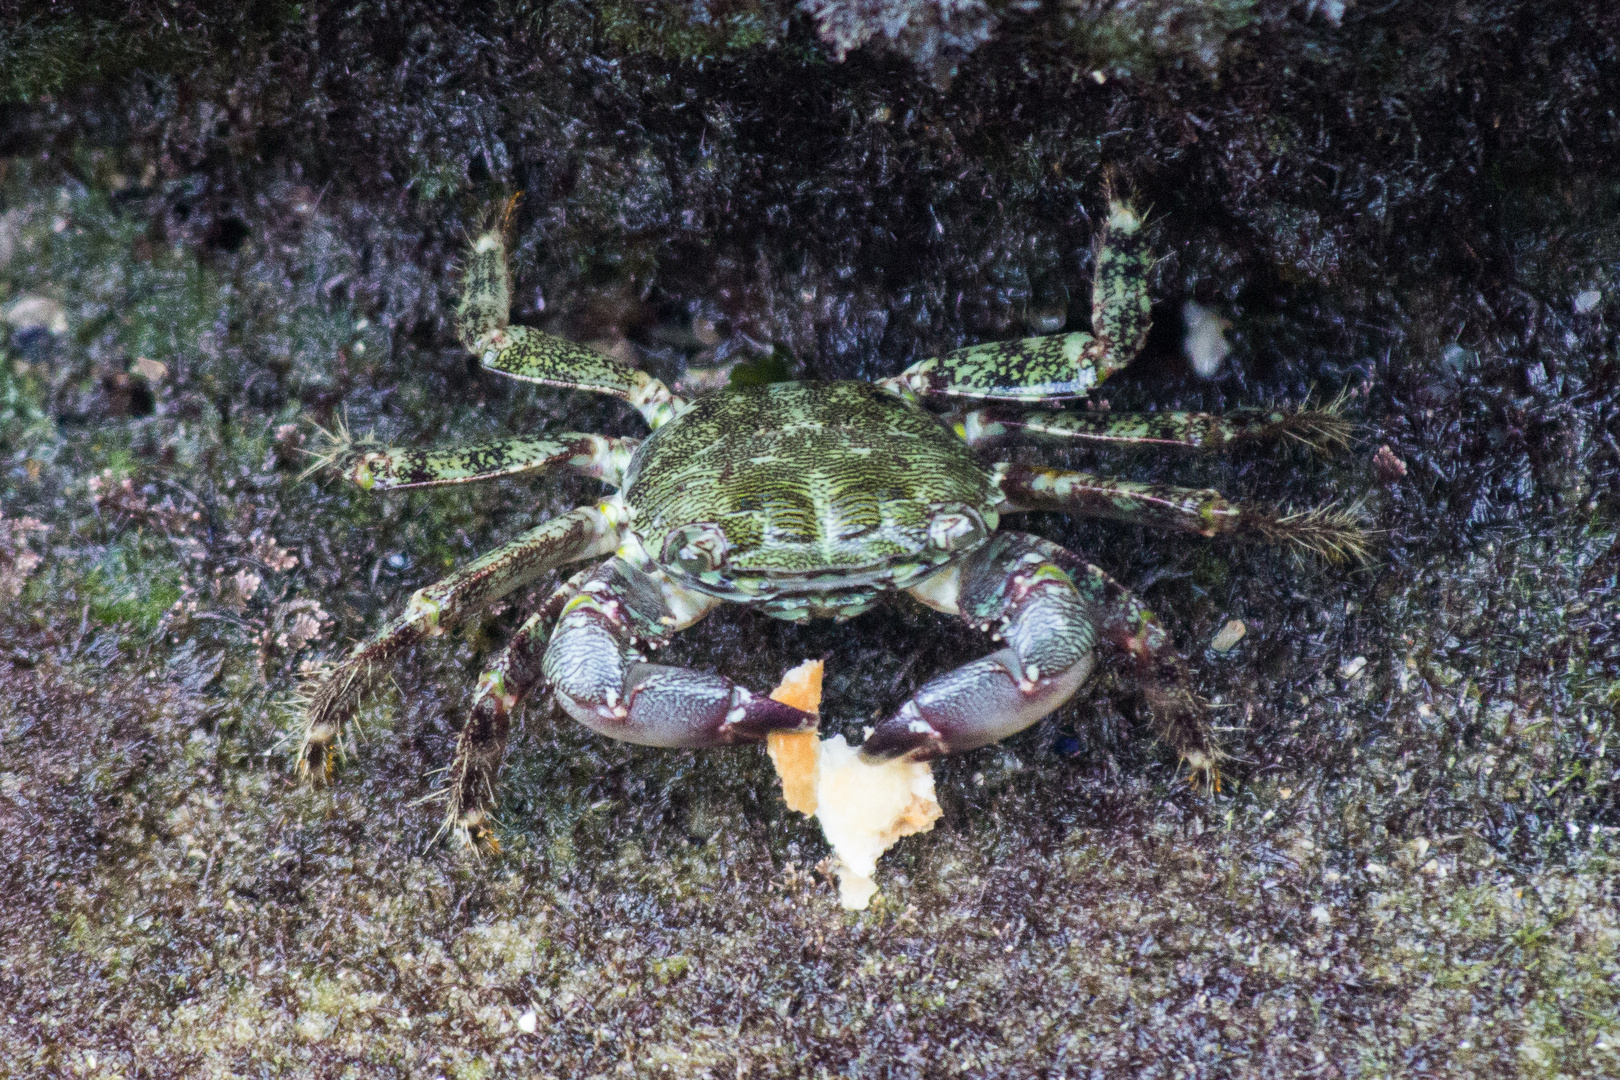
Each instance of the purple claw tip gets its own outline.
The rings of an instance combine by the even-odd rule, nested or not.
[[[818,717],[767,697],[753,696],[741,706],[744,714],[741,718],[725,726],[733,737],[760,741],[770,731],[797,731],[814,730],[818,724]]]

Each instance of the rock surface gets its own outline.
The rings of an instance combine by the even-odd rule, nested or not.
[[[1620,370],[1617,365],[1619,11],[1578,3],[956,3],[394,2],[222,5],[0,4],[0,311],[27,300],[53,316],[0,326],[0,560],[21,594],[0,605],[0,1063],[17,1075],[607,1076],[1587,1076],[1620,1074],[1615,745],[1620,685]],[[474,369],[449,327],[464,238],[516,190],[517,319],[608,348],[667,378],[881,377],[941,348],[1086,324],[1092,240],[1109,181],[1151,207],[1157,325],[1143,358],[1104,388],[1112,408],[1194,409],[1339,397],[1362,432],[1354,452],[1326,461],[1289,448],[1193,458],[1031,450],[1019,458],[1203,486],[1274,504],[1360,499],[1381,549],[1364,571],[1301,563],[1283,552],[1032,514],[1019,525],[1080,550],[1146,597],[1184,646],[1231,755],[1220,795],[1191,790],[1151,740],[1138,696],[1114,669],[1028,733],[936,767],[943,821],[885,857],[882,899],[859,915],[839,911],[817,826],[782,808],[769,762],[755,749],[689,755],[609,744],[532,702],[512,743],[500,819],[505,856],[480,863],[431,846],[434,793],[479,670],[520,623],[529,594],[406,656],[330,789],[302,790],[288,775],[288,703],[303,665],[376,627],[420,585],[598,489],[572,478],[373,497],[303,473],[316,422],[420,445],[558,428],[636,435],[636,416],[612,401],[517,386]],[[718,669],[762,692],[797,658],[829,658],[823,729],[849,737],[986,641],[935,614],[899,603],[843,625],[792,626],[727,609],[680,637],[670,659]],[[1185,363],[1179,312],[1190,301],[1230,322],[1231,353],[1207,381]],[[1240,649],[1200,650],[1232,618],[1248,627]]]

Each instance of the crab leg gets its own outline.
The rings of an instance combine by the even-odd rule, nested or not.
[[[586,572],[582,571],[559,586],[516,632],[510,642],[480,678],[469,715],[459,735],[450,774],[448,811],[444,827],[459,830],[474,844],[494,845],[493,836],[483,822],[496,803],[495,789],[507,741],[512,713],[543,681],[542,660],[554,623],[567,603],[577,595]]]
[[[616,487],[621,484],[624,469],[640,440],[575,433],[563,433],[551,438],[512,438],[474,446],[421,449],[340,447],[332,461],[345,478],[367,490],[391,490],[456,484],[542,470],[558,470],[600,479]]]
[[[471,246],[464,275],[462,298],[456,313],[457,338],[487,368],[514,378],[544,385],[602,393],[628,401],[654,430],[688,408],[687,403],[645,372],[572,342],[526,327],[509,325],[510,285],[505,238],[501,227],[482,233]]]
[[[817,717],[752,692],[723,677],[691,669],[646,663],[641,646],[662,646],[672,634],[698,621],[719,603],[716,599],[678,587],[662,574],[643,572],[617,556],[596,568],[564,610],[544,660],[544,671],[559,704],[576,720],[595,731],[626,742],[661,747],[705,747],[760,740],[771,730],[812,730]]]
[[[1213,489],[1194,489],[1116,480],[1070,470],[999,463],[992,468],[992,475],[1006,502],[1002,512],[1045,510],[1094,517],[1101,517],[1211,536],[1237,529],[1241,511]]]
[[[1128,205],[1111,200],[1109,216],[1101,231],[1093,280],[1092,331],[977,345],[921,361],[881,385],[906,397],[968,397],[1009,401],[1063,400],[1082,397],[1137,355],[1151,326],[1148,280],[1152,259],[1141,231],[1141,220]]]
[[[380,664],[408,646],[442,632],[474,610],[564,564],[612,552],[618,543],[617,531],[602,510],[584,506],[542,524],[446,578],[413,594],[404,611],[373,637],[358,645],[316,690],[309,706],[306,730],[298,758],[299,772],[320,774],[330,767],[329,750],[358,706],[360,698],[375,680]]]
[[[1002,513],[1042,510],[1119,520],[1208,536],[1235,533],[1270,542],[1289,542],[1334,561],[1361,560],[1366,554],[1366,538],[1351,512],[1329,506],[1290,514],[1228,502],[1218,491],[1112,480],[1079,471],[998,463],[991,473],[1005,500]]]
[[[1027,435],[1044,441],[1073,442],[1124,448],[1172,447],[1217,451],[1237,442],[1289,438],[1319,449],[1341,449],[1349,445],[1350,425],[1330,410],[1289,412],[1280,410],[1244,409],[1221,414],[1177,412],[1134,414],[1099,412],[1073,413],[1005,406],[973,410],[959,415],[954,422],[955,431],[972,447],[986,447]]]
[[[995,742],[1029,726],[1065,702],[1090,675],[1098,621],[1068,572],[1051,558],[1044,540],[1018,533],[999,533],[959,565],[953,564],[909,591],[920,601],[985,630],[995,629],[1005,648],[927,681],[894,715],[878,724],[861,748],[862,757],[874,761],[903,756],[922,760]]]
[[[1136,669],[1137,681],[1149,703],[1156,732],[1198,774],[1204,774],[1218,790],[1219,776],[1214,764],[1223,756],[1214,744],[1203,706],[1191,688],[1191,678],[1185,662],[1176,651],[1161,621],[1133,594],[1103,571],[1066,549],[1039,538],[1037,543],[1053,562],[1068,572],[1078,591],[1093,612],[1101,640],[1127,655]]]

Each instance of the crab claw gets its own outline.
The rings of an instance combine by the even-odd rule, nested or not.
[[[898,757],[924,760],[993,743],[1028,727],[1067,701],[1092,672],[1096,626],[1094,612],[1079,594],[1071,576],[1051,560],[1052,550],[1040,539],[1004,532],[969,556],[955,579],[919,598],[981,627],[999,626],[1004,648],[928,680],[895,714],[879,724],[861,747],[861,757],[871,763]]]
[[[732,708],[727,713],[722,730],[729,741],[762,741],[771,731],[815,731],[818,724],[817,716],[771,698],[756,695],[744,687],[738,686],[733,692]]]
[[[861,747],[861,759],[873,763],[902,756],[921,761],[995,742],[1027,727],[1066,701],[1088,676],[1092,667],[1091,653],[1084,653],[1049,679],[1026,665],[1022,680],[1017,675],[1017,653],[1009,647],[929,681],[890,718],[879,724]]]
[[[623,741],[652,746],[699,748],[762,740],[770,730],[814,730],[818,717],[736,685],[722,676],[676,667],[632,662],[619,682],[611,668],[596,674],[609,676],[592,684],[578,679],[559,678],[555,690],[557,701],[574,719],[598,732]]]

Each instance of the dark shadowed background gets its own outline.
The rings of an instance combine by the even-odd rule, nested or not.
[[[0,3],[0,1075],[39,1076],[1589,1076],[1620,1074],[1616,707],[1620,700],[1620,279],[1620,11],[1601,3],[1222,0],[811,0],[198,3]],[[637,361],[668,381],[876,377],[960,344],[1087,326],[1092,242],[1109,178],[1151,210],[1156,328],[1142,358],[1101,392],[1115,409],[1211,408],[1345,398],[1358,443],[1333,460],[1286,448],[1201,457],[1020,450],[1021,458],[1192,484],[1276,504],[1358,503],[1379,544],[1369,567],[1337,568],[1273,550],[1034,514],[1020,525],[1082,551],[1151,601],[1191,661],[1232,757],[1221,794],[1196,793],[1152,739],[1132,684],[1111,671],[1032,730],[937,769],[944,821],[889,854],[871,912],[839,910],[816,826],[784,810],[763,752],[661,752],[602,741],[538,700],[522,711],[500,810],[506,856],[480,864],[430,843],[440,812],[431,802],[478,672],[520,621],[531,592],[404,658],[333,789],[303,790],[288,774],[298,669],[376,628],[418,586],[599,489],[582,479],[522,480],[437,493],[372,496],[302,472],[319,422],[414,445],[561,428],[638,435],[639,418],[616,401],[515,385],[477,370],[451,332],[459,253],[496,203],[518,190],[515,317]],[[683,636],[673,655],[765,689],[802,657],[827,657],[826,728],[855,735],[931,675],[988,647],[943,617],[897,602],[843,625],[795,627],[727,608]],[[1230,320],[1231,357],[1206,381],[1182,357],[1184,303]],[[1208,645],[1234,618],[1248,634],[1225,653]]]

